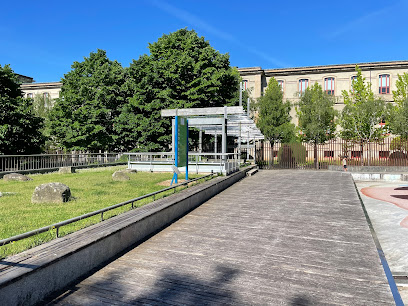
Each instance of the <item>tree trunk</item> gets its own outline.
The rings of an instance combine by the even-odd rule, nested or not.
[[[318,160],[317,151],[318,153],[317,146],[317,140],[315,140],[314,143],[314,163],[315,169],[318,169]]]
[[[365,165],[364,164],[364,143],[362,139],[361,142],[361,159],[360,157],[361,161],[361,166]]]
[[[274,140],[272,143],[270,140],[271,149],[270,156],[269,165],[269,169],[271,169],[274,165],[274,150],[273,152],[274,144]]]
[[[367,145],[367,152],[368,166],[370,166],[371,152],[370,147],[370,143],[368,140]]]

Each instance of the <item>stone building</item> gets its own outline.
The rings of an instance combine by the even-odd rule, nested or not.
[[[382,62],[318,66],[290,68],[268,69],[262,69],[261,67],[237,68],[244,82],[246,87],[250,92],[250,96],[255,99],[260,97],[266,89],[269,79],[273,77],[278,81],[282,88],[285,100],[288,100],[294,103],[299,100],[299,93],[305,90],[308,86],[312,86],[317,81],[327,93],[334,96],[336,101],[335,109],[340,110],[343,108],[342,90],[350,91],[352,84],[352,79],[357,76],[355,69],[358,64],[366,81],[371,83],[374,94],[381,96],[386,102],[393,102],[393,98],[392,91],[396,89],[395,83],[399,74],[408,73],[408,61],[393,61],[391,62]],[[291,114],[294,122],[297,123],[294,108]]]
[[[61,90],[62,83],[60,82],[48,82],[46,83],[22,83],[21,85],[21,89],[24,93],[24,97],[30,98],[34,98],[36,95],[40,95],[45,96],[43,97],[49,99],[52,101],[59,97],[59,94]]]

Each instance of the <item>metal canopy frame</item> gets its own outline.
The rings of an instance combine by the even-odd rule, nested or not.
[[[253,121],[244,110],[242,106],[223,106],[225,107],[201,108],[173,109],[165,109],[161,111],[161,117],[169,117],[182,116],[187,117],[188,121],[189,127],[194,127],[199,129],[199,152],[202,153],[202,131],[206,134],[215,135],[215,152],[216,154],[217,140],[217,136],[221,134],[222,136],[222,153],[226,155],[227,149],[227,136],[231,136],[238,137],[238,143],[239,157],[241,153],[241,142],[247,143],[247,149],[249,149],[249,142],[252,140],[259,140],[264,139],[264,136]],[[174,147],[174,130],[173,132],[173,149]]]

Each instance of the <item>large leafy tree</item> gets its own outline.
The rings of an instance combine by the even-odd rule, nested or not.
[[[404,73],[403,75],[398,75],[398,78],[396,82],[396,86],[397,90],[392,92],[393,94],[395,105],[387,104],[389,126],[390,130],[393,134],[400,135],[402,140],[408,140],[408,73]]]
[[[318,168],[317,148],[318,144],[323,143],[330,139],[334,138],[336,129],[335,118],[337,113],[334,108],[335,101],[332,96],[330,96],[323,91],[321,86],[317,82],[311,87],[307,88],[302,95],[298,104],[297,111],[299,122],[299,127],[302,139],[314,143],[314,158],[315,168]]]
[[[11,68],[7,65],[3,67],[0,64],[0,154],[27,154],[40,153],[42,145],[44,144],[44,138],[41,132],[43,125],[43,119],[35,115],[33,111],[32,99],[23,99],[18,79]]]
[[[395,105],[396,106],[391,106],[391,104],[388,104],[388,115],[389,127],[391,132],[396,135],[400,135],[403,140],[408,140],[408,98]]]
[[[98,49],[97,52],[93,52],[81,62],[74,62],[71,71],[64,75],[60,95],[49,115],[50,121],[50,131],[58,143],[67,149],[96,151],[99,150],[117,150],[116,143],[117,135],[114,130],[114,120],[120,115],[121,109],[126,100],[125,98],[126,92],[122,90],[122,86],[125,82],[125,72],[121,65],[116,61],[112,61],[107,58],[105,51]]]
[[[203,37],[199,37],[196,32],[183,29],[163,36],[156,42],[149,45],[150,54],[141,56],[138,60],[134,60],[127,70],[129,78],[125,86],[132,96],[122,110],[121,114],[115,124],[115,128],[118,133],[126,136],[121,139],[123,146],[140,150],[167,150],[171,140],[171,124],[169,118],[161,118],[160,109],[169,108],[208,107],[230,105],[236,102],[239,82],[239,74],[236,69],[230,68],[229,54],[222,54],[215,50]]]
[[[257,126],[261,131],[265,137],[270,143],[272,152],[275,143],[280,142],[290,142],[294,137],[295,126],[291,122],[291,118],[290,114],[291,106],[289,101],[283,102],[283,94],[280,86],[275,78],[270,78],[267,88],[264,95],[257,100],[256,107],[258,117],[256,121]],[[273,157],[272,153],[271,157]]]
[[[345,106],[342,111],[340,120],[340,124],[342,128],[341,134],[343,138],[357,142],[361,144],[361,150],[364,151],[364,146],[375,140],[381,139],[384,135],[384,129],[378,124],[383,120],[386,115],[385,101],[375,97],[371,89],[371,83],[366,84],[365,80],[362,76],[361,69],[356,65],[357,76],[352,85],[350,92],[344,91],[342,92]],[[363,164],[363,156],[361,160]]]
[[[398,77],[396,81],[396,86],[397,90],[393,92],[394,102],[398,103],[396,104],[400,104],[402,103],[408,99],[408,73],[404,73],[403,75],[398,75]]]

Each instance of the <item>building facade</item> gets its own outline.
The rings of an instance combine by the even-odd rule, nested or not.
[[[24,95],[24,97],[29,98],[33,98],[38,95],[40,95],[47,99],[51,100],[52,101],[59,97],[59,94],[61,90],[62,83],[60,82],[49,82],[45,83],[25,83],[21,84],[21,89]]]
[[[250,95],[253,99],[257,99],[263,94],[267,87],[269,80],[273,77],[278,81],[282,88],[284,99],[296,103],[299,99],[300,93],[316,82],[321,85],[323,90],[335,97],[336,104],[334,109],[341,110],[344,105],[342,94],[343,90],[350,91],[353,79],[356,77],[356,64],[362,70],[362,74],[366,81],[371,83],[371,87],[373,92],[388,102],[393,102],[393,98],[392,91],[397,89],[395,85],[398,76],[408,72],[408,61],[393,61],[389,62],[363,63],[306,67],[271,69],[262,69],[261,67],[241,68],[237,68],[240,74]],[[291,113],[294,123],[297,123],[294,107]]]

